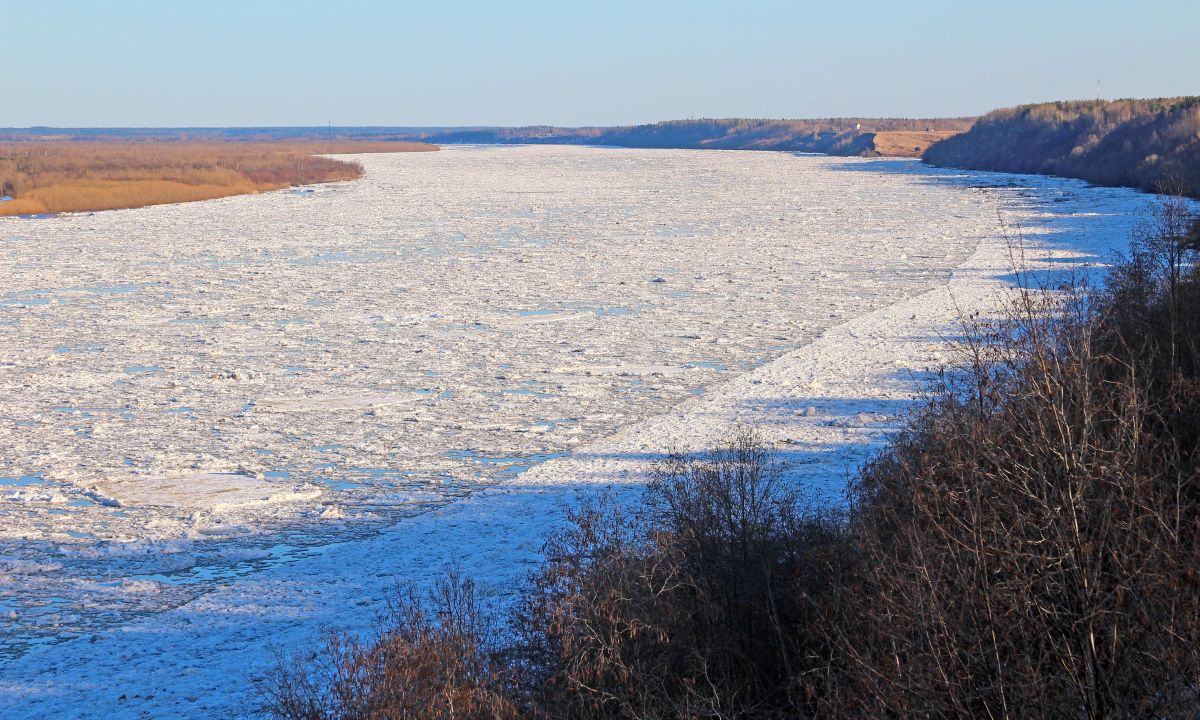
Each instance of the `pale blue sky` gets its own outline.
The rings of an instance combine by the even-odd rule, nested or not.
[[[569,2],[419,2],[224,0],[39,1],[9,3],[0,14],[0,126],[136,126],[423,125],[618,124],[691,117],[939,116],[973,114],[1024,102],[1094,96],[1097,78],[1106,97],[1200,94],[1200,0],[989,0],[814,2]]]

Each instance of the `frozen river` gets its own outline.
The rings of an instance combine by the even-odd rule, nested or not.
[[[780,425],[780,409],[818,405],[836,417],[839,399],[819,380],[748,406],[746,392],[839,328],[870,327],[877,339],[835,365],[890,352],[888,342],[908,332],[928,335],[922,348],[946,328],[946,303],[910,319],[870,320],[946,286],[972,257],[989,278],[1006,270],[994,248],[1019,227],[1044,267],[1073,267],[1079,253],[1097,253],[1122,241],[1146,197],[1071,181],[929,170],[914,162],[795,156],[781,153],[457,146],[440,152],[360,156],[368,173],[362,181],[165,207],[33,220],[0,219],[0,659],[6,669],[3,693],[46,711],[78,690],[38,688],[64,652],[78,678],[107,651],[129,645],[129,633],[174,624],[205,603],[246,608],[266,593],[271,577],[283,581],[340,553],[360,558],[386,536],[426,524],[438,549],[466,553],[490,536],[461,518],[452,533],[429,523],[484,487],[516,487],[586,461],[596,484],[638,479],[638,467],[670,444],[690,444],[654,424],[690,408],[710,408],[697,422],[710,435],[737,421],[774,426],[779,444],[804,450],[799,478],[829,491],[902,412],[920,367],[894,367],[887,402],[881,393],[854,421],[803,428]],[[338,619],[370,589],[357,587],[297,613],[301,630]],[[414,548],[370,556],[382,579],[424,580]],[[267,631],[239,625],[237,641],[262,658]],[[622,467],[603,464],[596,448],[623,438]],[[156,708],[186,714],[187,699],[160,688]],[[534,555],[528,544],[550,515],[528,518],[530,538],[501,559]],[[272,602],[286,602],[286,589],[270,585]]]

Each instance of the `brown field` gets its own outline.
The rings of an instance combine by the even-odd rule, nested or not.
[[[13,200],[0,202],[0,216],[119,209],[202,200],[273,190],[292,186],[354,179],[362,176],[362,167],[356,163],[319,156],[323,154],[430,151],[437,146],[410,142],[296,142],[28,141],[0,143],[0,196],[11,196]]]
[[[880,155],[902,157],[920,157],[929,146],[935,142],[958,134],[963,131],[884,131],[875,133],[874,138],[875,149]]]

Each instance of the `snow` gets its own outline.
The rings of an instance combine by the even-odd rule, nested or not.
[[[1,709],[6,717],[226,717],[245,711],[273,647],[304,648],[326,624],[365,630],[384,594],[398,582],[426,583],[452,561],[503,599],[537,558],[542,536],[580,496],[609,490],[634,499],[650,463],[668,452],[709,447],[737,424],[756,425],[789,463],[790,476],[823,501],[838,502],[845,478],[897,425],[923,379],[947,358],[960,313],[992,311],[1012,269],[1006,235],[1023,235],[1026,258],[1042,276],[1085,268],[1124,243],[1148,196],[1066,180],[933,170],[910,161],[841,159],[773,153],[627,150],[562,147],[495,147],[361,158],[368,175],[355,183],[182,205],[0,224],[0,264],[8,275],[0,299],[0,476],[23,480],[0,484]]]

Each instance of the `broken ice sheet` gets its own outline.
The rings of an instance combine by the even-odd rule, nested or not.
[[[495,482],[509,482],[524,469],[661,414],[818,337],[830,327],[941,285],[982,239],[999,233],[996,215],[1014,191],[969,188],[970,174],[928,170],[916,164],[742,152],[653,151],[564,147],[493,147],[360,157],[368,177],[300,197],[285,191],[189,204],[1,223],[21,230],[21,241],[0,244],[5,283],[0,308],[0,476],[39,479],[27,487],[0,487],[0,555],[15,563],[0,579],[0,591],[17,618],[0,629],[0,653],[172,607],[196,593],[332,543],[344,543]],[[1046,227],[1107,198],[1112,204],[1095,226],[1128,210],[1130,193],[1089,188],[1048,215],[1030,198],[1024,214]]]

